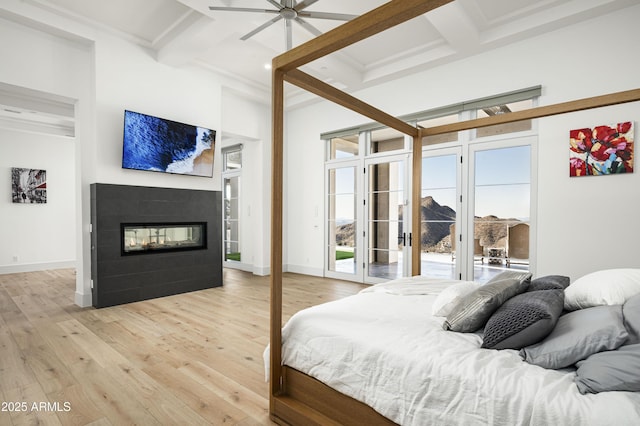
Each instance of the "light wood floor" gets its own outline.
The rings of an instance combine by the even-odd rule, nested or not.
[[[262,353],[269,339],[269,278],[225,268],[223,287],[102,309],[80,308],[73,304],[75,278],[73,269],[0,275],[0,425],[130,425],[207,425],[270,425],[268,414],[268,386],[265,382]],[[302,308],[354,294],[362,288],[359,284],[285,273],[283,313],[285,320]]]

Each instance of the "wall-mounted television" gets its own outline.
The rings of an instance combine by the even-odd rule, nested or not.
[[[122,168],[199,176],[212,177],[214,159],[216,131],[209,129],[131,111],[125,110],[124,117]]]

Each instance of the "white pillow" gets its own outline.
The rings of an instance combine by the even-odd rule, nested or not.
[[[640,269],[629,269],[614,269],[597,271],[586,275],[580,278],[568,286],[565,290],[565,297],[564,308],[567,310],[574,310],[603,305],[620,305],[633,296],[640,293]]]
[[[434,301],[432,307],[432,314],[435,316],[448,316],[451,312],[452,308],[456,305],[459,299],[477,289],[481,284],[471,281],[462,281],[462,282],[454,284],[444,289],[437,297]]]

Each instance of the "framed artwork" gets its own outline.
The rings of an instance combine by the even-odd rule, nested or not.
[[[13,203],[33,204],[39,204],[46,203],[47,201],[46,170],[22,168],[11,168],[12,200]]]
[[[620,123],[573,130],[570,131],[570,156],[569,161],[571,177],[628,173],[633,172],[634,127],[633,122],[622,122]]]

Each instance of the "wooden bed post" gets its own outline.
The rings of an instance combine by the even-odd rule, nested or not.
[[[281,360],[282,334],[282,273],[283,251],[283,155],[284,149],[283,145],[284,139],[284,81],[282,71],[274,69],[272,75],[272,192],[271,197],[272,201],[271,212],[271,279],[270,322],[270,412],[274,413],[274,396],[281,395],[283,386]]]
[[[412,168],[412,244],[411,246],[412,268],[411,276],[417,276],[421,274],[421,194],[422,160],[422,138],[418,135],[413,137]]]

